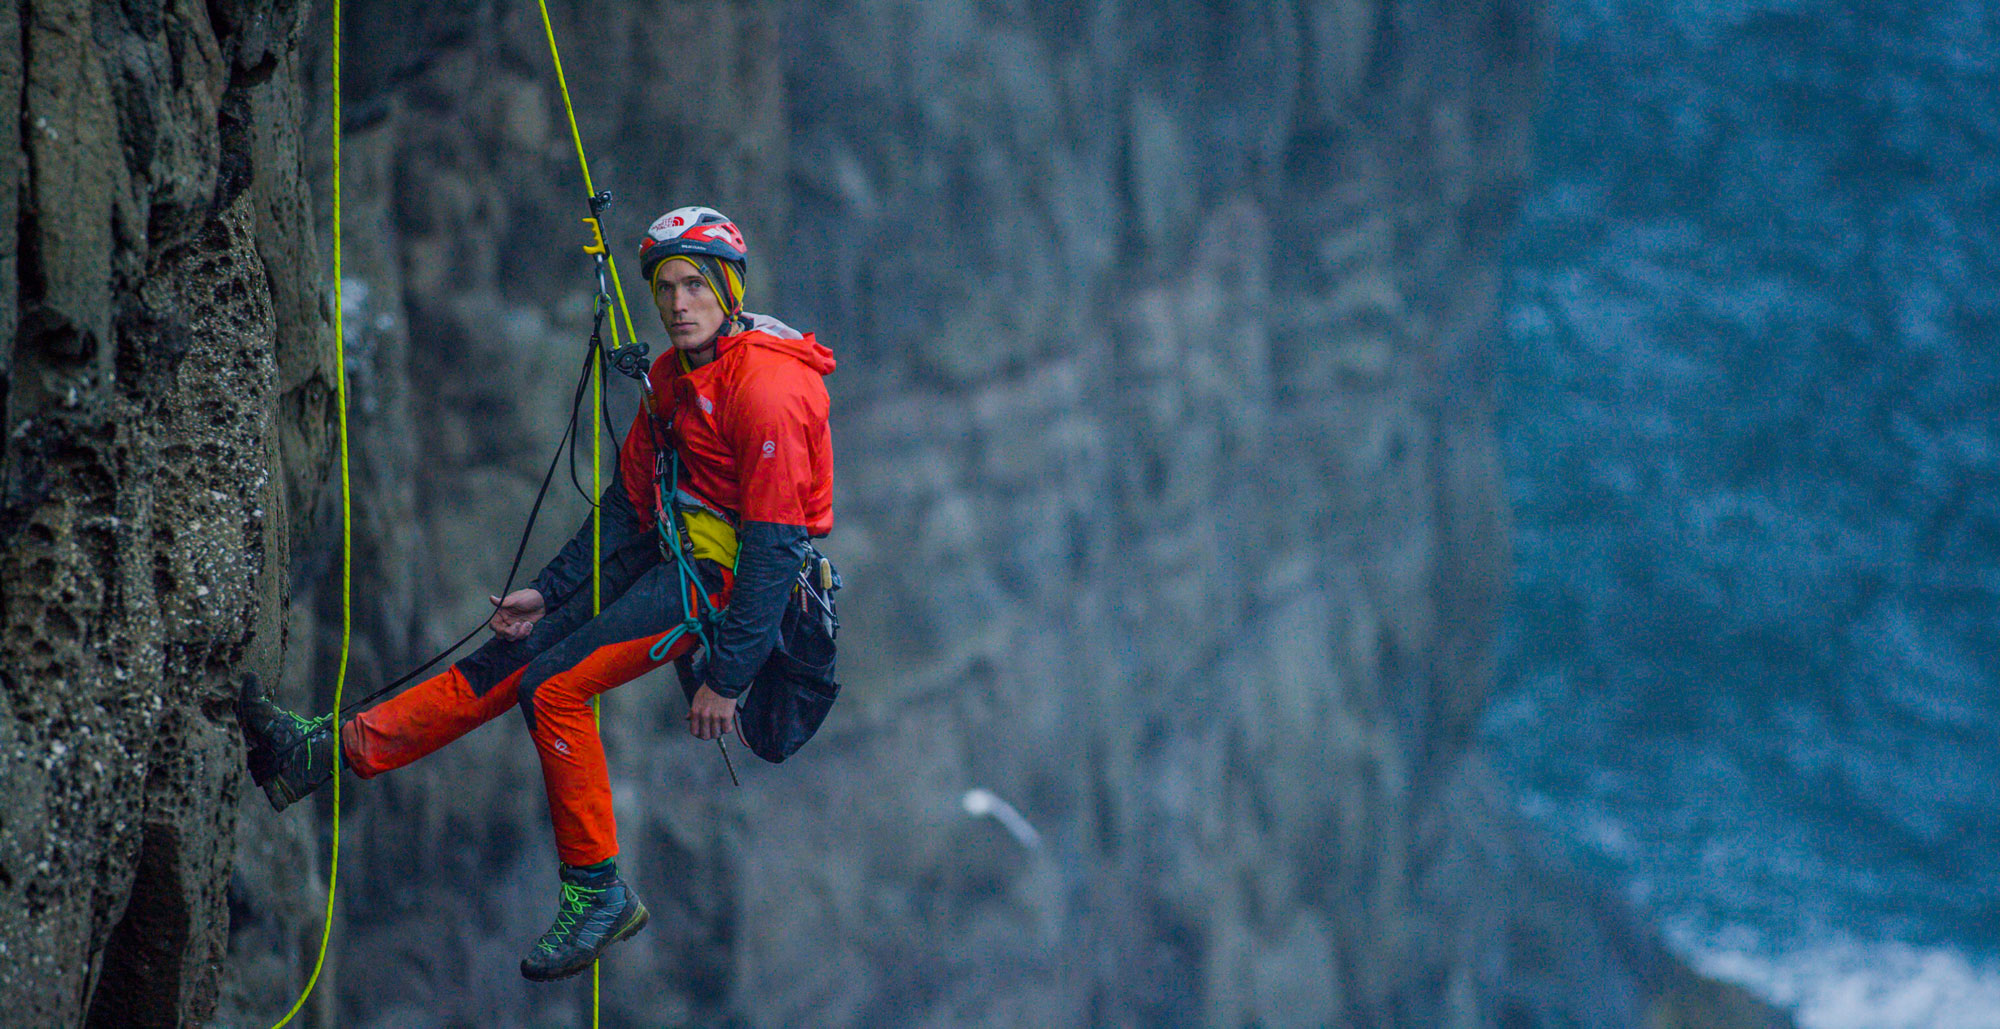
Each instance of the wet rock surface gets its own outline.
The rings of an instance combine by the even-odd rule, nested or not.
[[[217,1008],[242,760],[228,699],[236,674],[277,669],[295,498],[313,492],[324,467],[328,364],[297,148],[257,145],[296,130],[276,123],[297,85],[273,70],[290,62],[298,7],[285,3],[129,4],[23,3],[0,21],[0,95],[12,111],[0,175],[0,338],[5,338],[5,465],[0,480],[0,783],[0,1007],[10,1024],[135,1026],[203,1023]],[[272,282],[306,284],[274,295]]]

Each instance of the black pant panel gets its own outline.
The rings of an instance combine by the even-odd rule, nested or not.
[[[544,615],[525,639],[508,641],[495,636],[455,665],[480,697],[539,655],[563,640],[591,619],[591,599],[588,587],[575,592],[567,601]],[[620,597],[651,569],[661,567],[656,542],[649,538],[632,542],[606,555],[601,564],[603,574],[602,593],[607,604]]]

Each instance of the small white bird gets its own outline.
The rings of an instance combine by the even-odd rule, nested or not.
[[[1030,850],[1040,846],[1040,835],[1012,805],[985,788],[972,788],[963,795],[961,803],[965,811],[973,817],[990,816],[1002,824],[1019,843]]]

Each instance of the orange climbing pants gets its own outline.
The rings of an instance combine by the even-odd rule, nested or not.
[[[690,632],[666,642],[681,626],[692,596],[679,597],[679,579],[672,565],[662,564],[641,575],[596,617],[588,615],[589,598],[574,599],[544,616],[524,641],[493,640],[464,660],[347,722],[340,731],[344,756],[357,775],[366,779],[424,757],[512,707],[521,707],[539,755],[559,859],[568,865],[588,865],[616,855],[618,848],[608,769],[590,699],[689,653],[699,640]],[[730,586],[727,571],[719,571],[720,588],[709,594],[717,607],[726,605]]]

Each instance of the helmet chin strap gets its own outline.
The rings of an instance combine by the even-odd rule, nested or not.
[[[706,359],[712,359],[720,339],[736,330],[741,319],[739,313],[726,316],[716,332],[704,343],[697,347],[689,348],[684,351],[690,358],[700,355],[707,354]]]

